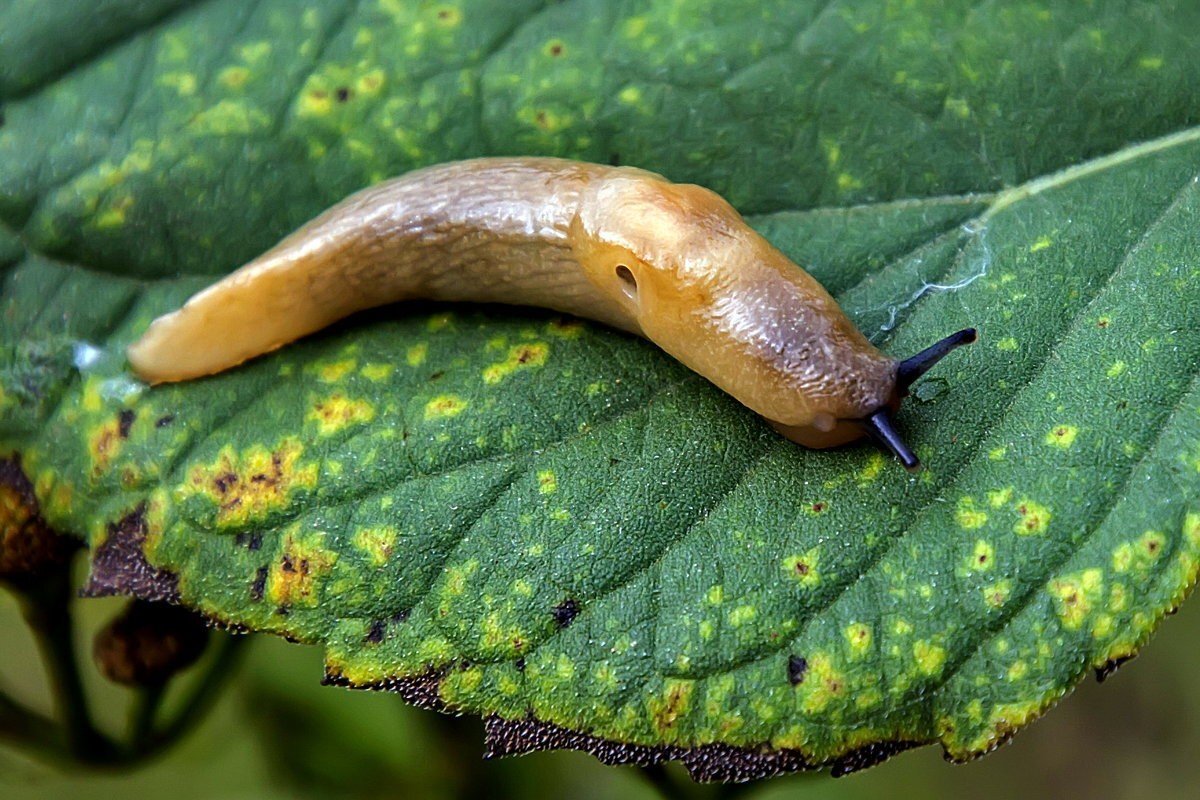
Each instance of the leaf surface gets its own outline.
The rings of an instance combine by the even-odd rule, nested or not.
[[[699,777],[742,778],[824,763],[856,769],[909,744],[939,742],[954,759],[984,753],[1060,698],[1088,670],[1131,656],[1195,581],[1200,563],[1200,221],[1196,11],[1151,4],[921,4],[901,11],[879,2],[701,4],[684,16],[667,4],[323,4],[298,16],[287,2],[124,5],[124,20],[71,51],[73,67],[6,68],[0,147],[0,452],[17,452],[51,524],[86,535],[94,551],[92,589],[181,599],[223,622],[325,645],[331,680],[396,688],[415,701],[486,715],[496,753],[565,744],[614,760],[683,758]],[[205,380],[150,390],[131,379],[121,353],[152,319],[352,189],[427,162],[515,151],[634,163],[723,191],[761,232],[825,283],[864,331],[891,355],[906,356],[959,327],[977,326],[982,339],[917,385],[900,421],[928,468],[913,478],[865,446],[814,454],[783,441],[747,410],[649,345],[609,329],[532,310],[403,305],[359,316],[243,368]],[[25,48],[83,16],[85,4],[19,14],[5,7]]]

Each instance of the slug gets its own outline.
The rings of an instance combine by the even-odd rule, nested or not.
[[[126,353],[136,375],[151,383],[178,381],[220,372],[319,329],[358,310],[408,299],[481,302],[539,306],[591,319],[643,336],[757,413],[788,438],[808,447],[830,447],[870,435],[911,470],[920,467],[916,456],[895,431],[891,418],[912,382],[955,347],[975,340],[974,329],[961,330],[909,359],[898,362],[878,351],[854,326],[820,284],[750,228],[732,206],[708,188],[674,183],[649,171],[550,158],[480,158],[421,169],[354,194],[299,229],[269,251],[189,299],[180,309],[157,318]]]

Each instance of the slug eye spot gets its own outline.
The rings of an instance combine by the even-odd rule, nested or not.
[[[618,264],[615,269],[616,275],[626,296],[635,301],[637,297],[637,284],[635,276],[628,266],[624,264]]]

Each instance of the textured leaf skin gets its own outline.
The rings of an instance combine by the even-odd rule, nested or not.
[[[922,5],[894,10],[882,3],[714,3],[685,18],[656,3],[643,13],[626,4],[326,4],[299,16],[285,3],[212,2],[168,12],[165,4],[124,4],[127,20],[162,20],[113,48],[79,46],[74,59],[99,54],[58,81],[6,67],[0,149],[0,452],[18,451],[49,522],[87,535],[97,554],[92,588],[177,596],[225,623],[325,644],[334,681],[394,686],[418,702],[543,725],[541,739],[644,761],[693,754],[698,775],[740,778],[845,758],[848,769],[912,743],[937,742],[960,760],[988,750],[1044,710],[1091,668],[1130,656],[1195,581],[1200,557],[1200,270],[1198,170],[1196,11],[1143,4]],[[357,318],[240,370],[194,383],[147,390],[129,379],[120,352],[150,321],[348,191],[414,166],[470,154],[532,152],[634,163],[726,192],[768,237],[813,272],[884,350],[902,356],[957,328],[975,324],[983,339],[919,384],[900,418],[928,469],[914,479],[865,446],[817,454],[786,444],[737,404],[645,343],[600,327],[526,310],[401,306]],[[25,42],[67,23],[23,13]],[[522,750],[499,728],[493,749]]]

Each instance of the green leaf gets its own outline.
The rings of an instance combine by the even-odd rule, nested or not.
[[[883,3],[697,3],[695,9],[603,3],[326,4],[297,16],[288,4],[211,1],[172,15],[117,45],[76,49],[80,64],[54,83],[42,72],[8,78],[0,139],[0,412],[0,453],[16,451],[53,526],[87,535],[93,549],[92,589],[181,599],[223,622],[325,645],[331,681],[393,687],[413,701],[488,716],[493,752],[571,745],[611,760],[682,758],[700,778],[743,778],[825,763],[852,770],[911,744],[938,742],[957,760],[989,750],[1061,697],[1087,671],[1132,656],[1200,571],[1200,225],[1197,10],[1148,3],[932,4],[896,10]],[[404,305],[361,316],[227,375],[150,390],[132,380],[121,354],[150,321],[351,189],[421,164],[470,155],[527,151],[637,164],[723,191],[763,233],[827,285],[862,329],[891,354],[906,356],[952,330],[974,324],[982,338],[919,384],[899,419],[928,469],[912,478],[866,446],[816,453],[785,442],[735,402],[646,343],[610,330],[529,310]],[[25,43],[65,24],[26,11],[14,18]]]

